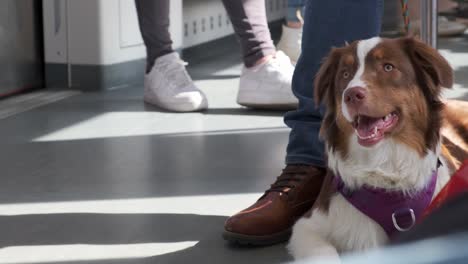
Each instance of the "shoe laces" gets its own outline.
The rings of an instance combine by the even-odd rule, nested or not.
[[[281,72],[287,72],[287,74],[292,74],[294,70],[294,66],[293,66],[291,61],[290,58],[281,51],[277,51],[275,56],[269,61],[270,65],[271,65]]]
[[[180,59],[176,59],[168,62],[164,62],[159,65],[163,72],[166,78],[169,82],[173,88],[182,88],[190,86],[192,82],[192,80],[185,68],[188,64],[188,63]]]
[[[275,55],[272,59],[271,62],[277,65],[282,65],[286,64],[287,65],[291,64],[290,58],[281,51],[277,51]]]
[[[278,192],[287,194],[291,190],[295,188],[306,178],[308,173],[305,167],[299,166],[289,167],[289,166],[282,170],[282,175],[278,176],[276,180],[265,193],[274,192]]]

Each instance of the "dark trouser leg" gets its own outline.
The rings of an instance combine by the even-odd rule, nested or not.
[[[377,35],[379,31],[382,5],[382,0],[309,0],[306,6],[306,11],[302,47],[302,54],[298,62],[294,75],[293,89],[300,102],[299,109],[288,114],[285,121],[292,128],[288,150],[287,160],[289,164],[277,180],[255,204],[245,210],[229,218],[226,222],[224,236],[227,240],[243,244],[264,245],[282,242],[288,239],[291,233],[291,228],[297,219],[311,208],[318,195],[326,173],[323,168],[323,145],[318,138],[318,133],[321,121],[321,113],[315,109],[312,98],[313,92],[313,77],[319,66],[322,59],[329,51],[332,46],[341,46],[344,42]],[[317,166],[303,166],[290,164],[308,164]]]
[[[322,60],[328,53],[333,46],[339,47],[344,45],[345,41],[351,42],[355,40],[368,38],[376,36],[380,33],[381,18],[383,5],[383,0],[326,0],[310,0],[306,3],[302,45],[302,52],[295,69],[292,86],[293,92],[299,100],[299,109],[286,113],[285,122],[291,129],[286,161],[287,164],[306,164],[324,167],[324,145],[319,139],[319,132],[323,112],[318,110],[313,99],[313,80]]]
[[[229,15],[234,28],[234,30],[240,41],[243,56],[244,64],[248,67],[254,66],[257,61],[266,56],[270,55],[274,55],[276,50],[271,37],[267,22],[265,2],[264,0],[223,0],[223,3]]]
[[[135,0],[140,28],[147,52],[147,72],[149,72],[157,58],[167,54],[173,52],[171,37],[169,31],[169,14],[170,0]]]

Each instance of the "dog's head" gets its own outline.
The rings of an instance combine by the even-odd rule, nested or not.
[[[322,65],[315,79],[315,95],[316,104],[324,103],[327,109],[322,126],[321,135],[326,141],[330,148],[346,154],[349,139],[354,136],[362,148],[378,148],[380,142],[391,138],[414,149],[423,156],[429,150],[434,149],[438,142],[441,123],[441,112],[443,104],[440,99],[441,87],[451,87],[453,82],[453,72],[447,61],[433,48],[413,38],[385,39],[377,38],[353,42],[345,47],[333,49]]]

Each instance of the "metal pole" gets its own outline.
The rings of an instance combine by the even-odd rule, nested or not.
[[[438,24],[437,13],[437,0],[420,0],[421,6],[421,40],[435,48],[437,48],[437,28]]]

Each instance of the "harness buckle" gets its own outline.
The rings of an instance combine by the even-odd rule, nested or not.
[[[393,224],[396,229],[401,232],[405,232],[410,230],[416,223],[416,219],[415,214],[413,209],[409,208],[404,208],[406,209],[401,209],[396,211],[393,213],[392,214],[392,218]],[[405,213],[409,213],[411,217],[411,224],[407,227],[401,227],[397,220],[398,215],[399,216],[403,216]]]

